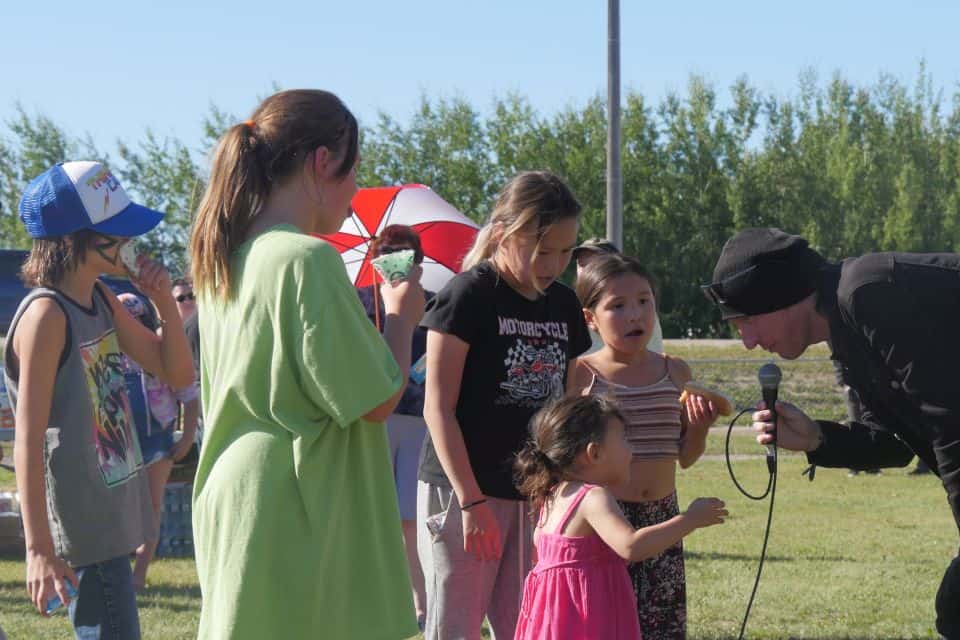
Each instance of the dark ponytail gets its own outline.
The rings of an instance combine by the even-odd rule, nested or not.
[[[516,482],[519,490],[531,503],[533,511],[537,512],[546,501],[556,486],[563,479],[559,470],[531,439],[524,446],[521,451],[517,454],[514,465]]]
[[[612,418],[623,419],[618,407],[613,401],[601,396],[577,396],[563,398],[545,406],[533,416],[529,424],[530,438],[514,460],[515,482],[519,490],[531,503],[532,510],[536,513],[549,498],[554,488],[569,475],[579,454],[591,443],[602,443],[608,424]]]

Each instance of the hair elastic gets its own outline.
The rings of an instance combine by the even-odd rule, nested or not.
[[[473,501],[461,506],[461,511],[467,511],[473,507],[487,502],[487,498],[484,498]]]

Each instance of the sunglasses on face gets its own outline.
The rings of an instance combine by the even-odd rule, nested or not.
[[[716,306],[724,313],[736,313],[738,312],[729,306],[729,301],[730,293],[739,291],[750,278],[753,272],[758,268],[756,264],[721,280],[701,286],[701,289],[706,298]]]
[[[181,303],[187,300],[193,301],[195,300],[195,296],[193,292],[189,292],[175,296],[175,300],[179,303]]]

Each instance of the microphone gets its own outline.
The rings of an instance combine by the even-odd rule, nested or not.
[[[763,400],[767,408],[771,412],[774,428],[772,432],[773,442],[766,445],[767,455],[767,466],[772,474],[776,469],[776,444],[777,434],[776,429],[777,419],[776,406],[779,384],[782,377],[781,371],[774,363],[768,363],[759,368],[758,377],[761,388]]]

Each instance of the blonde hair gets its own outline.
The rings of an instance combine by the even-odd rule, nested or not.
[[[191,270],[195,289],[202,296],[225,299],[230,296],[231,276],[230,261],[234,252],[244,241],[253,222],[274,186],[296,172],[316,149],[322,146],[334,153],[344,153],[336,175],[342,179],[354,166],[358,151],[358,128],[356,119],[335,94],[319,90],[292,90],[277,93],[264,100],[249,119],[228,129],[220,140],[213,157],[210,178],[196,215],[190,241]]]
[[[518,232],[525,230],[536,231],[538,243],[553,224],[563,219],[580,216],[581,206],[572,193],[559,177],[546,171],[526,171],[518,174],[508,181],[499,193],[489,218],[477,234],[474,244],[463,260],[463,269],[467,270],[493,257],[500,246],[509,238]]]

